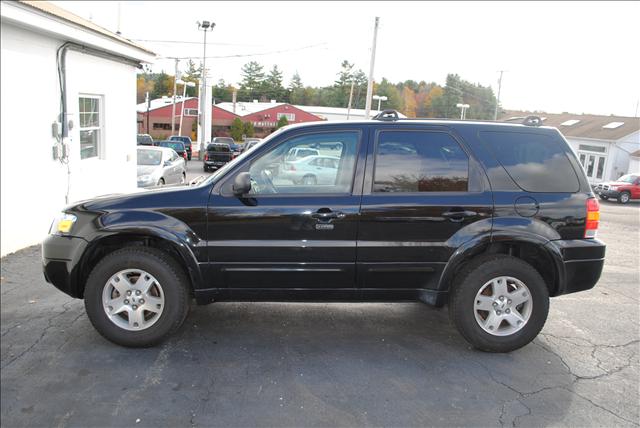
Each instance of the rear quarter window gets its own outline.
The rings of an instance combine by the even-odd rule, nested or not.
[[[579,191],[579,183],[577,175],[568,158],[564,141],[545,134],[521,132],[504,132],[486,131],[480,133],[480,137],[493,155],[519,187],[526,191],[535,192],[562,192],[573,193]]]

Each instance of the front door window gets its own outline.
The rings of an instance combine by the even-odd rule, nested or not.
[[[359,132],[328,132],[303,135],[292,138],[279,145],[252,162],[249,172],[252,180],[251,195],[309,194],[345,194],[350,193],[354,174],[359,137]]]

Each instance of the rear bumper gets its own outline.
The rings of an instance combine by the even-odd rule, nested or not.
[[[557,289],[554,295],[559,295],[572,293],[591,289],[595,286],[601,275],[604,266],[606,246],[603,242],[597,239],[580,239],[576,240],[564,240],[550,241],[547,246],[557,258],[556,263],[559,271]]]
[[[45,280],[53,285],[60,290],[69,295],[76,298],[81,298],[83,293],[77,281],[80,264],[80,260],[87,246],[87,241],[78,237],[73,237],[52,235],[48,235],[42,243],[42,253],[43,271]]]

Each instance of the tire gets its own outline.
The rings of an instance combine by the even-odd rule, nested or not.
[[[192,154],[188,154],[188,158],[187,156],[188,161],[191,161],[192,157]]]
[[[160,178],[158,181],[157,186],[163,186],[165,185],[165,181],[164,178]]]
[[[630,193],[626,191],[622,191],[624,192],[621,192],[617,199],[619,203],[624,204],[628,203],[631,198],[630,197]]]
[[[479,257],[463,267],[454,280],[450,291],[449,304],[449,315],[452,322],[464,338],[474,347],[485,352],[510,352],[525,346],[537,336],[546,322],[549,308],[549,293],[543,278],[531,265],[515,257],[498,254]],[[507,294],[507,298],[502,303],[496,295],[486,296],[478,294],[499,277],[511,279],[505,282],[507,288],[525,286]],[[508,310],[509,306],[499,306],[512,303],[509,297],[523,299],[518,291],[528,292],[528,302]],[[526,318],[523,326],[515,326],[504,318],[500,318],[500,313],[511,320],[516,313]],[[494,302],[488,307],[495,312],[479,310],[476,305],[480,305],[480,296]],[[493,333],[487,331],[494,326],[481,327],[480,322],[488,324],[490,315],[499,321]],[[482,320],[482,314],[486,314],[486,318]],[[529,316],[523,316],[526,311]],[[518,329],[512,333],[508,331]],[[508,282],[514,280],[520,282]]]
[[[127,347],[149,347],[161,343],[181,326],[188,313],[190,301],[187,276],[173,258],[159,250],[147,247],[127,247],[109,254],[96,265],[88,277],[84,294],[85,309],[94,328],[109,341]],[[146,302],[140,300],[128,303],[128,310],[111,316],[107,315],[107,304],[104,299],[106,293],[114,282],[112,281],[118,273],[139,270],[151,275],[155,281],[150,288],[161,287],[160,297],[148,297]],[[131,325],[128,314],[138,313],[130,309],[139,310],[142,318],[149,317],[149,326],[136,329]],[[156,313],[143,310],[144,302],[152,306],[152,298],[162,303]],[[133,303],[141,304],[137,309]],[[151,296],[142,293],[141,297]],[[128,298],[123,293],[122,298]],[[127,313],[126,319],[123,312]],[[136,298],[134,293],[132,300]],[[121,297],[117,296],[113,301]]]
[[[209,170],[206,166],[204,168],[203,166],[203,171],[206,172],[210,171]]]
[[[315,185],[317,184],[317,180],[315,176],[313,175],[305,175],[302,179],[302,181],[301,181],[303,185]]]

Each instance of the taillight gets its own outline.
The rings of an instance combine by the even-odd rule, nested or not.
[[[210,158],[208,158],[208,154],[205,154],[204,160],[206,161]]]
[[[183,152],[183,157],[186,161],[187,158],[187,156],[186,152]]]
[[[599,212],[599,204],[596,198],[591,198],[587,200],[587,215],[586,220],[584,238],[595,238],[599,224],[600,213]]]

